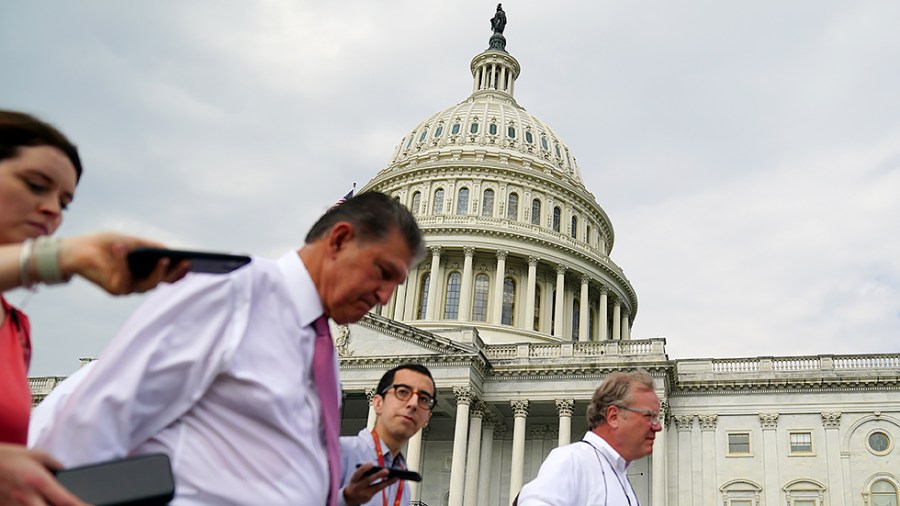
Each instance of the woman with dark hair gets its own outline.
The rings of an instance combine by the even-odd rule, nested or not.
[[[28,318],[4,299],[1,293],[17,287],[31,288],[39,283],[50,284],[63,283],[78,274],[114,295],[150,290],[161,282],[173,282],[184,276],[188,267],[186,263],[169,270],[168,260],[161,260],[152,274],[143,280],[134,279],[128,269],[126,253],[136,247],[161,245],[137,238],[111,233],[106,233],[62,239],[51,237],[61,223],[64,211],[73,199],[83,170],[77,149],[57,128],[27,114],[0,110],[0,393],[0,504],[82,504],[54,481],[48,469],[58,468],[59,464],[45,453],[25,449],[31,401],[27,373],[31,352],[30,330]]]

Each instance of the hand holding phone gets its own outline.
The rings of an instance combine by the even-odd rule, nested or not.
[[[127,260],[133,276],[138,279],[148,277],[158,263],[161,258],[170,258],[170,263],[173,267],[183,260],[190,260],[190,272],[212,273],[219,274],[231,272],[251,262],[250,256],[230,254],[157,248],[138,248],[128,253]]]
[[[166,505],[174,496],[175,486],[168,456],[164,454],[150,454],[60,470],[55,473],[58,481],[81,500],[99,506],[134,505],[152,506],[157,505]]]

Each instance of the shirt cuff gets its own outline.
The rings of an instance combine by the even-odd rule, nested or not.
[[[339,506],[348,506],[344,495],[344,491],[345,487],[342,487],[339,492],[337,504]]]

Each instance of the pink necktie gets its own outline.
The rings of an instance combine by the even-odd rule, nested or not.
[[[313,324],[316,334],[313,361],[313,371],[321,406],[322,415],[328,459],[328,466],[330,478],[329,506],[335,506],[338,500],[340,472],[339,430],[340,426],[334,352],[333,343],[328,324],[327,317],[323,315],[316,320]]]

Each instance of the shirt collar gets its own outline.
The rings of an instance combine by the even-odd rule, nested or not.
[[[588,431],[585,435],[583,439],[591,444],[595,448],[606,456],[609,461],[613,466],[615,471],[620,475],[624,475],[628,466],[628,462],[615,451],[607,441],[592,431]]]
[[[307,269],[297,251],[292,251],[285,254],[277,260],[278,267],[285,278],[289,295],[299,314],[301,327],[308,327],[318,318],[325,313],[316,287]]]
[[[390,449],[381,437],[379,437],[386,467],[393,468],[400,467],[406,469],[405,459],[401,451],[395,457],[393,456]],[[371,430],[364,428],[358,434],[358,436],[370,450],[374,456],[376,453],[375,445]]]

